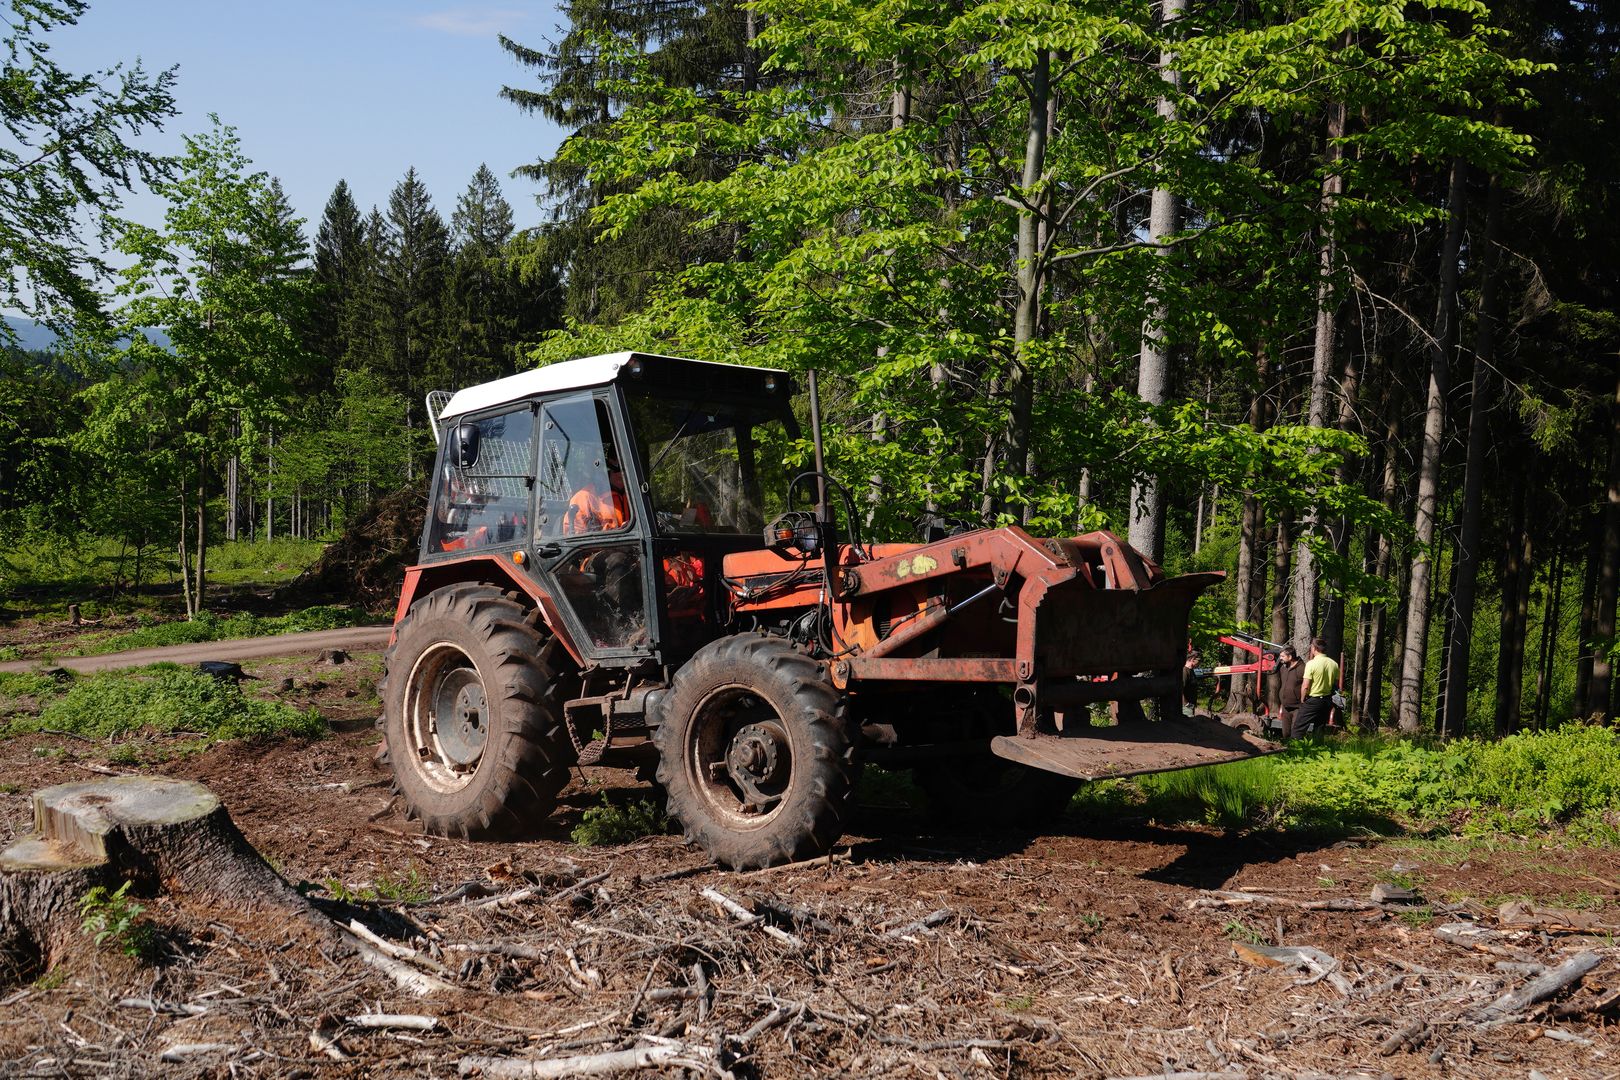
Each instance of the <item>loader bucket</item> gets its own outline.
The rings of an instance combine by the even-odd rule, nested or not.
[[[1097,589],[1071,569],[1057,568],[1040,573],[1025,586],[1020,625],[1020,657],[1030,648],[1042,678],[1127,675],[1143,671],[1181,671],[1187,652],[1189,614],[1201,592],[1223,579],[1220,573],[1191,574],[1168,579],[1143,589]]]
[[[1087,781],[1213,765],[1264,755],[1282,749],[1244,730],[1232,728],[1210,716],[1192,716],[1118,725],[1113,727],[1086,727],[1070,733],[1037,733],[1033,737],[999,736],[992,740],[991,749],[997,756],[1028,766]]]

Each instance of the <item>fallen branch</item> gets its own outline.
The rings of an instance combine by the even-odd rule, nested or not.
[[[311,1031],[308,1040],[312,1049],[322,1053],[332,1060],[341,1062],[350,1060],[352,1056],[340,1043],[333,1032],[323,1025]]]
[[[453,974],[443,965],[415,949],[399,945],[382,938],[357,920],[351,920],[347,925],[348,929],[379,950],[396,959],[412,962],[443,976],[449,977]]]
[[[155,1013],[165,1013],[185,1015],[203,1015],[209,1011],[206,1007],[189,1003],[177,1003],[161,1002],[148,998],[132,998],[121,999],[116,1003],[118,1007],[143,1009]]]
[[[830,850],[826,855],[807,860],[792,862],[745,872],[742,876],[753,877],[803,869],[814,869],[818,868],[829,869],[837,863],[849,861],[851,852],[847,849],[839,854]]]
[[[800,1016],[806,1008],[803,1004],[779,1006],[747,1029],[738,1038],[738,1042],[746,1046],[759,1036]]]
[[[1379,1046],[1380,1056],[1389,1056],[1404,1048],[1417,1049],[1426,1039],[1428,1028],[1427,1022],[1414,1018],[1394,1033]]]
[[[401,988],[419,996],[452,991],[454,987],[449,983],[391,956],[340,926],[338,931],[363,961],[388,975]]]
[[[414,1014],[399,1014],[369,1013],[346,1017],[346,1022],[357,1027],[377,1029],[435,1030],[439,1024],[439,1019],[433,1016]]]
[[[780,929],[765,922],[762,916],[750,912],[735,901],[711,887],[706,887],[699,892],[704,897],[738,920],[738,925],[756,925],[767,934],[791,948],[798,949],[803,948],[803,941],[794,935]]]
[[[475,903],[469,906],[475,909],[499,908],[522,902],[532,898],[540,892],[538,888],[530,886]],[[547,902],[563,899],[575,893],[605,880],[609,875],[609,870],[583,879],[547,897]]]
[[[1601,958],[1596,952],[1584,951],[1556,967],[1549,970],[1517,990],[1508,993],[1481,1009],[1479,1014],[1486,1019],[1512,1016],[1578,982],[1601,962]]]
[[[497,954],[522,959],[536,960],[545,958],[555,950],[555,946],[532,946],[509,942],[492,942],[490,943],[466,943],[450,944],[443,947],[446,952],[461,952],[477,954]]]
[[[236,1048],[234,1044],[216,1043],[190,1043],[172,1045],[163,1051],[160,1056],[161,1062],[178,1063],[183,1062],[192,1057],[219,1052],[234,1052]]]
[[[673,1043],[603,1053],[545,1060],[529,1060],[468,1056],[460,1059],[458,1069],[461,1076],[475,1075],[498,1080],[528,1080],[603,1075],[628,1070],[669,1067],[685,1067],[708,1072],[715,1066],[715,1054],[709,1048]],[[721,1069],[721,1075],[731,1075]]]
[[[1279,905],[1302,910],[1353,911],[1383,910],[1383,905],[1369,900],[1360,900],[1352,898],[1335,898],[1323,900],[1300,900],[1264,894],[1219,890],[1206,890],[1203,894],[1187,901],[1186,905],[1189,910],[1209,908],[1223,908],[1254,905]]]
[[[890,938],[903,938],[920,932],[938,925],[948,920],[953,914],[949,909],[938,909],[919,919],[896,928],[886,931],[884,936]]]

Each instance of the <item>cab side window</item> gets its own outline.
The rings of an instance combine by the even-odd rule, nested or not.
[[[466,423],[477,430],[477,456],[470,466],[460,466],[452,449],[446,447],[436,482],[428,554],[458,553],[489,545],[507,544],[525,540],[529,531],[530,489],[534,458],[534,413],[526,407]]]
[[[631,525],[633,513],[622,469],[622,458],[614,439],[606,405],[590,395],[580,395],[547,404],[542,415],[539,478],[541,505],[538,534],[543,539],[622,531]]]

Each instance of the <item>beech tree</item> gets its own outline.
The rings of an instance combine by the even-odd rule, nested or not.
[[[76,23],[88,8],[87,0],[7,0],[4,75],[0,80],[0,122],[8,137],[0,149],[0,251],[11,270],[0,279],[0,299],[6,308],[23,312],[63,329],[76,317],[95,317],[102,310],[98,281],[109,272],[95,243],[80,231],[86,219],[96,228],[95,239],[106,238],[107,215],[119,209],[121,196],[138,183],[151,183],[168,175],[168,160],[135,144],[146,131],[159,129],[174,113],[175,69],[149,74],[140,63],[77,75],[55,62],[50,51],[50,35]],[[16,336],[9,326],[0,322],[0,344],[13,345]]]
[[[174,177],[154,186],[168,202],[162,229],[123,222],[116,247],[133,262],[121,272],[119,321],[110,338],[124,345],[101,355],[85,397],[92,411],[85,432],[86,443],[103,455],[141,455],[166,463],[174,490],[180,560],[188,616],[202,611],[206,594],[210,482],[223,459],[256,446],[269,425],[284,417],[294,375],[307,361],[298,328],[311,295],[308,277],[289,272],[288,253],[301,248],[298,219],[288,218],[268,176],[250,168],[234,130],[215,120],[209,133],[187,137]],[[150,335],[160,330],[167,343]]]

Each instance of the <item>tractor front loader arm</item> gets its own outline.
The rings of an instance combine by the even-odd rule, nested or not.
[[[1225,576],[1216,572],[1166,577],[1160,568],[1112,534],[1101,532],[1065,539],[1038,539],[1015,527],[969,533],[843,569],[843,638],[858,643],[832,664],[834,683],[851,688],[882,683],[997,684],[1009,687],[1016,734],[993,739],[994,753],[1038,768],[1086,779],[1215,763],[1265,752],[1270,748],[1211,719],[1182,717],[1181,696],[1191,608],[1200,594]],[[909,597],[906,621],[888,620],[889,631],[876,640],[862,630],[880,619],[886,596]],[[1122,723],[1105,729],[1091,726],[1089,706],[1110,701]],[[1140,701],[1157,701],[1160,721],[1146,724]]]

